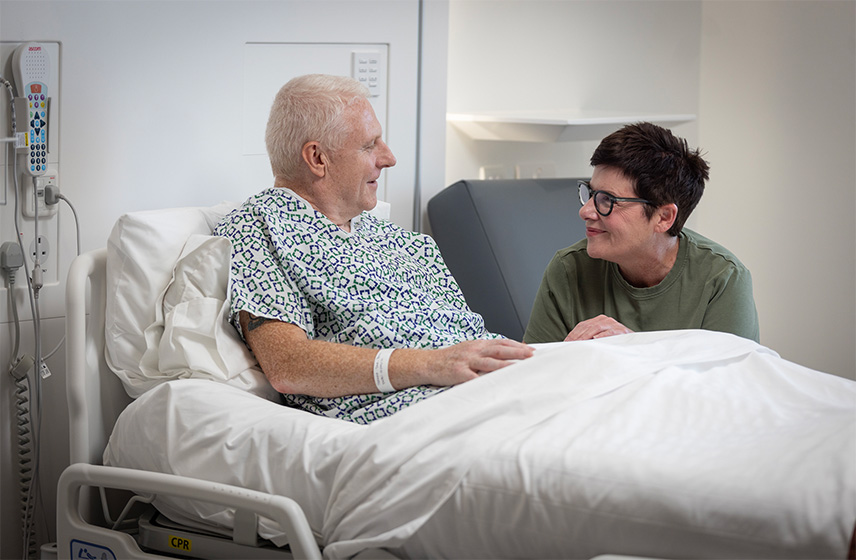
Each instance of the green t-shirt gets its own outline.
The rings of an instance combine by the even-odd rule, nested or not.
[[[580,322],[602,314],[613,318],[634,331],[703,329],[726,332],[759,341],[759,327],[749,270],[727,249],[685,228],[679,237],[679,249],[675,264],[667,276],[656,287],[636,288],[624,279],[615,263],[589,257],[586,250],[588,241],[584,240],[557,252],[545,271],[524,337],[526,343],[561,341]]]

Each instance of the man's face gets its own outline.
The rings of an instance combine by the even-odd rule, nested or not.
[[[587,251],[589,256],[617,263],[620,266],[625,266],[649,255],[655,237],[654,222],[646,216],[644,204],[637,202],[615,202],[612,212],[607,216],[603,216],[596,212],[593,197],[580,209],[579,214],[586,224]],[[590,184],[592,189],[606,192],[617,197],[639,198],[632,181],[623,175],[617,168],[600,165],[594,168]]]
[[[396,159],[382,138],[382,128],[368,100],[361,99],[346,109],[345,118],[348,132],[341,148],[329,155],[329,169],[331,184],[336,194],[336,203],[342,214],[354,216],[365,210],[372,210],[377,204],[378,179],[384,168],[396,165]]]

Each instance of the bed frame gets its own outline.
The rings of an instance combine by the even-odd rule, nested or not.
[[[262,558],[266,557],[321,558],[320,548],[301,508],[291,499],[228,485],[173,475],[102,466],[102,455],[117,417],[131,401],[118,378],[108,367],[104,357],[106,248],[79,255],[70,266],[66,290],[66,324],[67,392],[70,420],[70,465],[61,475],[58,486],[57,519],[57,553],[59,558],[168,558],[169,551],[184,557],[211,557],[218,552],[226,557]],[[115,502],[118,489],[120,495],[139,494],[128,502],[126,510],[137,502],[150,502],[154,494],[164,494],[225,505],[236,510],[236,526],[230,538],[181,532],[175,527],[169,527],[142,540],[139,522],[123,529],[124,510],[117,520],[112,519],[109,496]],[[287,549],[260,548],[257,534],[258,515],[277,521],[288,537],[290,545]],[[144,551],[153,545],[151,539],[164,538],[163,555]]]
[[[70,421],[70,465],[59,478],[57,506],[57,557],[62,558],[167,558],[176,556],[202,558],[322,558],[321,550],[303,511],[295,501],[287,497],[181,476],[106,466],[102,466],[102,456],[117,418],[131,401],[118,376],[111,371],[105,359],[106,266],[107,249],[99,249],[79,256],[70,265],[66,289],[66,329],[67,385]],[[228,536],[199,533],[185,527],[161,524],[153,531],[149,530],[154,509],[150,504],[155,495],[179,497],[222,505],[235,510],[235,527]],[[290,544],[286,549],[267,546],[257,537],[259,516],[279,523]],[[361,552],[356,558],[395,558],[386,551],[374,549]],[[856,533],[854,529],[848,558],[856,560]],[[600,556],[599,560],[616,560],[619,556]],[[140,508],[141,501],[144,511],[141,515],[129,515]],[[134,517],[133,524],[123,520]],[[114,512],[121,512],[114,521]]]

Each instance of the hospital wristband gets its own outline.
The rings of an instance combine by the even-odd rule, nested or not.
[[[394,349],[380,349],[376,355],[373,368],[374,382],[379,392],[384,393],[396,392],[389,379],[389,369],[388,369],[390,357]]]

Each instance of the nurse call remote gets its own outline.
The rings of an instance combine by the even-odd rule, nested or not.
[[[45,47],[38,43],[26,43],[16,48],[13,58],[13,70],[20,97],[24,97],[26,104],[26,162],[25,171],[32,176],[39,176],[45,174],[47,167],[48,87],[47,83],[50,67],[50,60]]]

